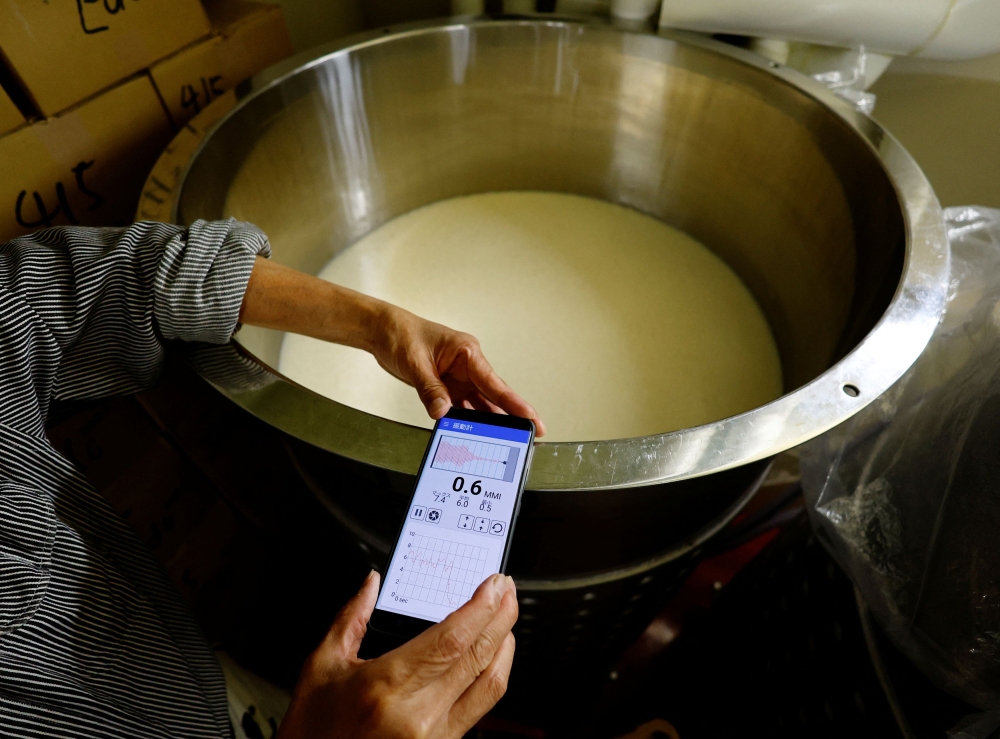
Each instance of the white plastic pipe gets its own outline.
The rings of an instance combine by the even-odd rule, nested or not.
[[[948,17],[941,29],[924,47],[916,56],[931,59],[965,59],[984,56],[1000,50],[1000,0],[954,0]]]
[[[644,21],[652,17],[657,10],[660,4],[659,0],[611,0],[610,8],[612,17],[630,21]]]
[[[972,58],[1000,51],[1000,0],[752,0],[663,0],[659,26],[701,31],[783,39],[846,47],[864,46],[871,51],[895,56],[910,55],[941,59]]]

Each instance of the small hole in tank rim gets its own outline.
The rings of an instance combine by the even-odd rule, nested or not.
[[[852,384],[845,384],[842,388],[844,393],[850,397],[855,398],[859,396],[861,391],[856,385]]]

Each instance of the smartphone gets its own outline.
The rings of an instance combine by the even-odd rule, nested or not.
[[[535,433],[534,422],[518,417],[454,408],[436,423],[417,477],[415,488],[386,570],[370,625],[375,629],[407,640],[444,618],[468,601],[478,586],[491,575],[505,571],[511,540],[530,463]]]

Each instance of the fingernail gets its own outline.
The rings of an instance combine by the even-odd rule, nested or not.
[[[447,411],[447,402],[443,399],[439,398],[432,403],[430,412],[433,417],[437,417],[439,414],[444,415]]]
[[[508,584],[507,582],[508,578],[501,574],[494,575],[494,586],[498,594],[502,597],[508,591]]]
[[[371,569],[364,581],[363,585],[365,585],[369,583],[375,576],[377,574],[375,569]]]
[[[511,591],[516,593],[516,584],[511,576],[507,576],[506,578],[508,585],[508,587]]]

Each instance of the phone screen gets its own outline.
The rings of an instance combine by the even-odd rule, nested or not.
[[[436,424],[404,523],[383,582],[375,609],[436,623],[467,602],[478,586],[488,577],[503,570],[533,438],[532,430],[485,423],[491,414],[460,411],[467,420],[448,415]]]

